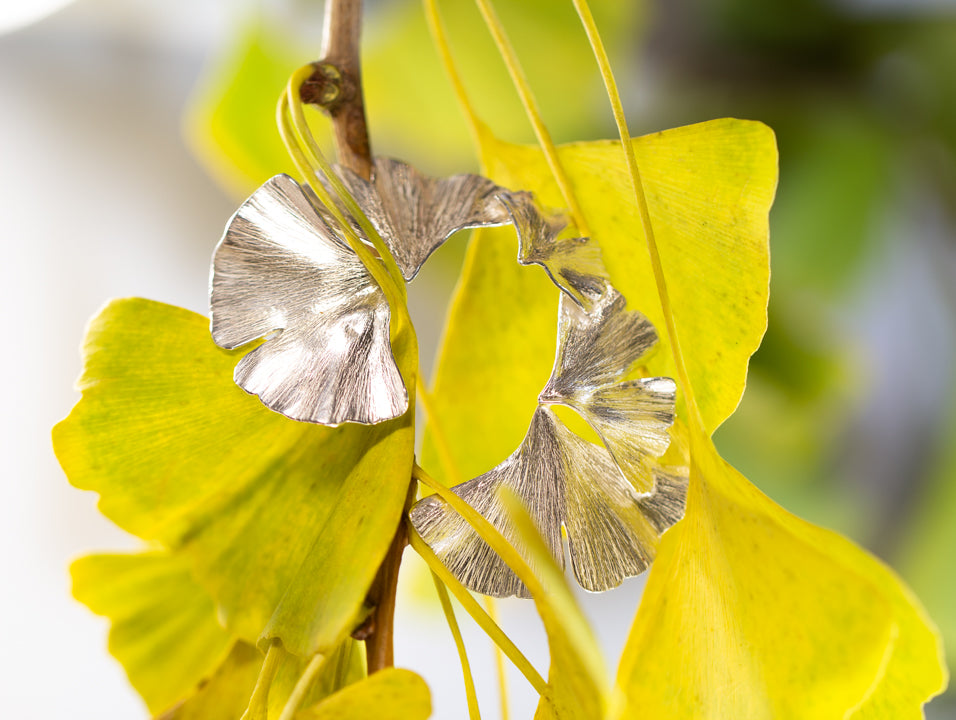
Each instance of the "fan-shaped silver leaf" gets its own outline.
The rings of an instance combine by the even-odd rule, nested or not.
[[[519,239],[519,262],[526,265],[537,264],[544,268],[553,282],[586,312],[592,311],[596,302],[607,290],[609,285],[599,246],[586,237],[557,238],[568,223],[564,215],[549,214],[537,206],[529,192],[503,192],[499,196],[509,212]]]
[[[670,442],[668,431],[674,420],[675,384],[670,378],[655,377],[613,384],[583,392],[576,391],[561,397],[541,397],[542,402],[549,404],[562,404],[572,408],[582,416],[599,435],[623,474],[639,492],[650,492],[654,485],[653,460],[665,452]]]
[[[640,494],[625,480],[606,449],[583,440],[567,429],[548,407],[538,407],[522,446],[508,459],[489,472],[452,489],[521,550],[497,492],[505,485],[522,500],[559,565],[564,565],[560,528],[563,523],[567,531],[573,571],[579,583],[588,590],[601,591],[617,586],[624,578],[643,573],[655,555],[659,535],[682,515],[687,482],[678,474],[661,474],[662,479],[651,492]],[[471,527],[446,503],[434,495],[419,501],[409,513],[413,525],[450,571],[469,589],[488,595],[529,597],[528,590]]]
[[[428,257],[451,235],[462,229],[507,224],[511,218],[496,196],[502,189],[487,178],[472,174],[460,174],[445,178],[429,178],[408,164],[390,158],[375,158],[371,183],[347,168],[337,168],[344,183],[388,246],[406,281],[412,280]]]
[[[654,327],[641,312],[626,310],[624,297],[613,288],[609,288],[589,313],[562,295],[559,302],[558,325],[558,341],[554,368],[542,395],[547,396],[563,397],[616,382],[656,344],[658,338]]]
[[[574,575],[581,586],[592,592],[604,591],[617,586],[626,578],[635,576],[646,570],[655,556],[660,534],[682,517],[686,495],[687,477],[655,471],[661,476],[649,493],[638,493],[621,475],[607,450],[581,439],[558,421],[555,426],[567,463],[565,527],[568,535],[570,559]]]
[[[560,528],[564,515],[564,458],[555,436],[553,414],[540,408],[533,417],[529,430],[520,447],[506,460],[487,473],[451,489],[472,506],[520,550],[520,544],[497,494],[500,487],[507,486],[523,502],[549,549],[562,567],[564,563]],[[418,502],[409,514],[415,528],[447,568],[469,589],[486,595],[530,597],[529,590],[459,514],[434,494]]]
[[[302,187],[289,177],[281,174],[267,181],[241,206],[230,221],[213,257],[210,295],[212,336],[217,344],[229,350],[265,337],[265,342],[243,357],[234,371],[237,384],[260,398],[267,407],[296,420],[332,425],[348,422],[371,424],[401,416],[408,407],[408,395],[391,351],[389,339],[389,309],[383,293],[354,253],[313,206]]]

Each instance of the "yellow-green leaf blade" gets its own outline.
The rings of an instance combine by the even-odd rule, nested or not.
[[[588,720],[605,717],[608,701],[607,675],[602,655],[592,630],[573,595],[562,570],[554,560],[528,512],[513,494],[505,497],[515,529],[529,554],[545,592],[532,592],[537,610],[546,631],[551,659],[547,688],[538,705],[535,716],[536,720]]]
[[[278,717],[308,663],[308,659],[298,657],[281,650],[273,679],[264,692],[262,703],[253,709],[248,708],[257,683],[262,681],[261,674],[265,655],[250,644],[240,641],[235,643],[229,655],[225,660],[194,694],[162,715],[158,720],[238,720],[241,716],[248,720],[261,720]],[[331,652],[307,690],[303,701],[308,704],[317,702],[346,686],[364,679],[365,663],[361,643],[349,638]]]
[[[428,687],[420,676],[408,670],[393,668],[386,668],[329,696],[316,705],[298,712],[295,720],[426,720],[431,714],[431,701]]]
[[[188,563],[184,558],[161,552],[138,554],[99,554],[82,557],[71,565],[74,596],[96,613],[110,618],[109,649],[124,667],[133,686],[143,698],[151,711],[155,713],[190,695],[203,679],[221,664],[235,638],[218,623],[213,601],[192,576]]]
[[[222,610],[228,627],[248,642],[279,636],[288,650],[304,655],[335,646],[358,617],[367,590],[398,525],[411,473],[413,432],[409,415],[380,425],[326,428],[295,422],[270,411],[232,382],[232,371],[239,354],[222,351],[213,344],[205,317],[160,303],[134,299],[112,302],[91,323],[85,346],[86,363],[80,385],[84,395],[69,417],[53,430],[57,457],[75,486],[100,492],[100,509],[124,529],[190,555],[198,581],[208,590]],[[394,348],[400,365],[405,367],[409,350],[401,341]]]
[[[643,177],[653,226],[669,286],[673,312],[694,392],[707,430],[711,433],[736,407],[744,389],[748,359],[755,350],[765,332],[769,277],[768,214],[776,186],[776,150],[772,132],[760,123],[727,118],[634,138],[633,145]],[[675,365],[663,331],[665,324],[623,154],[619,142],[607,141],[560,146],[557,151],[616,287],[626,296],[629,306],[646,314],[662,334],[661,347],[647,363],[648,374],[676,377]],[[486,135],[482,154],[491,178],[511,188],[532,190],[546,203],[558,207],[563,203],[540,149],[502,143]]]
[[[664,536],[619,667],[617,683],[622,703],[616,708],[621,718],[638,711],[653,717],[694,718],[802,718],[841,717],[868,698],[885,700],[884,683],[895,700],[908,696],[911,703],[896,703],[889,714],[866,717],[899,717],[939,690],[941,675],[936,653],[926,654],[926,638],[933,635],[915,604],[899,581],[877,561],[840,536],[797,519],[765,498],[709,447],[698,448],[693,465],[686,518]]]
[[[276,105],[289,77],[296,68],[314,59],[308,55],[308,49],[290,41],[289,34],[264,19],[262,11],[239,25],[229,44],[205,72],[205,77],[195,91],[186,116],[185,128],[192,148],[213,176],[238,197],[245,197],[274,174],[289,171],[292,166],[276,127]]]
[[[314,5],[291,9],[292,18],[263,6],[237,26],[225,49],[211,63],[191,102],[186,124],[192,147],[214,176],[239,197],[245,197],[273,174],[290,171],[291,163],[279,139],[274,122],[276,101],[294,69],[320,58],[318,42],[289,26],[296,16],[315,20],[319,10]],[[363,87],[375,152],[418,159],[436,172],[460,172],[474,161],[467,127],[434,49],[419,2],[387,4],[368,14],[363,35]],[[580,33],[572,7],[534,0],[514,0],[499,10],[521,47],[560,46],[561,53],[528,53],[526,69],[558,136],[578,136],[592,124],[597,111],[592,103],[568,102],[568,97],[587,97],[598,89],[588,64],[590,50]],[[504,65],[497,61],[492,37],[480,29],[481,17],[473,2],[443,3],[442,14],[454,45],[456,57],[480,113],[492,119],[496,131],[507,134],[527,132],[524,111],[514,94],[501,91],[510,83]],[[602,0],[593,4],[602,22],[615,29],[608,42],[619,49],[632,37],[638,15],[630,3]],[[322,139],[330,136],[325,120],[313,123],[314,132]]]
[[[471,239],[464,266],[446,324],[436,369],[431,406],[432,413],[423,449],[422,464],[450,485],[479,475],[508,457],[522,441],[553,362],[557,323],[557,289],[540,268],[522,266],[517,263],[518,245],[513,228],[477,230]],[[454,467],[446,468],[436,446],[433,424],[441,427]],[[457,478],[450,477],[449,472],[457,472]]]
[[[255,647],[241,641],[235,643],[229,655],[194,695],[159,716],[156,720],[236,720],[243,715],[254,689],[264,657]]]

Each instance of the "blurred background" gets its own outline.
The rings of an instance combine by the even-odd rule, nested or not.
[[[718,447],[756,485],[794,513],[846,534],[890,563],[909,582],[942,630],[952,663],[956,655],[956,4],[951,0],[664,0],[633,3],[606,0],[592,3],[624,90],[633,134],[730,115],[762,120],[777,131],[781,182],[771,218],[772,284],[769,331],[752,363],[747,393],[738,411],[717,434]],[[84,322],[110,297],[140,295],[205,312],[209,257],[236,202],[268,176],[289,169],[273,126],[274,101],[291,70],[319,56],[322,1],[3,0],[0,4],[0,190],[5,258],[0,294],[9,345],[0,356],[0,372],[8,379],[0,421],[5,450],[0,495],[0,613],[7,619],[0,671],[0,705],[11,718],[146,718],[146,711],[105,649],[107,624],[70,599],[67,564],[81,552],[138,546],[96,512],[95,497],[69,487],[50,450],[49,429],[72,407]],[[468,137],[414,0],[367,0],[364,69],[373,146],[436,174],[476,168]],[[558,142],[615,136],[610,116],[573,10],[551,0],[509,0],[498,7]],[[457,657],[425,574],[410,555],[400,590],[396,662],[423,673],[433,692],[437,718],[458,718],[465,711]],[[479,111],[501,138],[531,142],[532,134],[470,0],[442,1],[452,43]],[[412,287],[412,302],[428,367],[443,319],[439,311],[453,287],[465,244],[459,240],[445,246]],[[614,592],[582,599],[614,668],[642,590],[642,577]],[[547,650],[531,604],[502,603],[503,626],[539,667],[546,667]],[[460,612],[486,716],[495,717],[495,681],[489,644]],[[534,700],[522,677],[513,675],[514,717],[529,717]],[[956,718],[954,692],[928,706],[929,718]]]

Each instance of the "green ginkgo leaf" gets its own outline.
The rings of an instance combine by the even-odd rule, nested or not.
[[[431,714],[431,702],[429,690],[422,678],[407,669],[387,668],[330,695],[317,704],[300,711],[295,716],[296,720],[426,720]]]
[[[67,419],[53,429],[56,454],[73,485],[100,493],[100,510],[121,527],[147,540],[155,540],[190,557],[197,580],[213,596],[231,632],[252,643],[278,637],[289,651],[305,656],[334,647],[361,619],[364,597],[398,525],[411,474],[413,434],[410,415],[371,427],[351,424],[330,428],[295,422],[269,410],[234,384],[232,374],[238,353],[217,349],[210,336],[206,317],[146,299],[112,301],[90,324],[84,347],[85,363],[79,385],[84,395]],[[400,368],[416,367],[414,339],[393,338],[393,350]]]
[[[192,101],[186,115],[186,135],[194,151],[215,179],[237,197],[245,197],[269,178],[279,173],[289,172],[291,164],[275,124],[277,101],[293,71],[310,60],[310,48],[298,46],[286,32],[268,22],[264,9],[237,26],[227,46],[206,70],[204,78],[194,92]]]
[[[110,618],[109,649],[124,667],[131,683],[143,698],[151,712],[156,713],[191,695],[202,680],[221,664],[236,639],[217,622],[214,603],[208,594],[193,578],[186,558],[163,552],[149,552],[138,554],[99,554],[82,557],[71,565],[74,596],[96,613]]]

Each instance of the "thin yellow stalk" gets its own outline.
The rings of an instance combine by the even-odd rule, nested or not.
[[[697,431],[703,432],[704,427],[683,358],[660,256],[649,213],[646,196],[627,125],[623,107],[606,51],[586,0],[572,0],[582,22],[596,59],[607,91],[628,167],[633,190],[662,307],[668,339],[673,355],[679,381],[691,421]]]
[[[289,120],[289,101],[288,94],[284,93],[279,102],[277,110],[277,122],[281,136],[291,157],[299,172],[307,180],[319,199],[337,221],[340,230],[351,248],[359,258],[383,291],[392,311],[392,318],[400,323],[409,322],[405,308],[404,283],[397,284],[383,264],[359,238],[323,185],[316,171],[296,141],[295,132]]]
[[[499,647],[495,646],[495,662],[499,691],[501,720],[509,720],[509,704],[508,700],[509,694],[507,674],[507,669],[504,663],[504,656]],[[493,621],[497,624],[499,623],[499,617],[496,599],[485,595],[484,602],[486,610]]]
[[[423,0],[424,10],[431,37],[450,81],[459,104],[466,119],[474,145],[480,152],[482,135],[485,131],[485,125],[479,117],[469,98],[460,74],[457,69],[451,52],[446,30],[438,9],[437,0]]]
[[[432,571],[439,579],[455,596],[463,607],[481,628],[496,644],[521,673],[526,677],[536,692],[543,695],[548,685],[534,667],[495,622],[490,617],[472,595],[442,563],[409,522],[406,523],[410,545],[429,566]]]
[[[247,707],[240,720],[266,720],[268,712],[268,695],[284,652],[278,640],[272,640],[268,649]]]
[[[534,597],[542,597],[546,591],[527,562],[507,539],[484,517],[456,494],[441,484],[416,464],[413,468],[413,477],[427,486],[454,509],[491,548],[528,588]]]
[[[521,67],[516,54],[489,0],[476,0],[477,5],[504,61],[532,127],[576,227],[580,235],[589,236],[590,232],[584,215],[578,203],[568,178],[559,159],[556,148],[544,123],[533,94]]]
[[[321,654],[315,654],[306,667],[293,689],[278,719],[279,720],[292,720],[301,703],[305,695],[325,661],[325,656]]]
[[[432,576],[446,620],[455,642],[462,668],[470,720],[480,720],[480,715],[474,682],[463,638],[446,588],[438,576],[432,572]]]
[[[454,461],[447,438],[434,410],[434,406],[429,392],[425,386],[422,378],[419,374],[418,380],[417,395],[422,404],[427,417],[429,430],[439,456],[442,465],[451,486],[458,485],[463,481]],[[493,644],[501,710],[501,720],[508,720],[509,696],[506,669],[504,662],[504,656],[500,648]],[[494,598],[485,596],[485,606],[492,619],[497,623],[497,606]]]
[[[390,275],[397,286],[404,290],[404,278],[384,240],[332,168],[315,139],[304,113],[299,93],[301,86],[311,75],[314,69],[312,65],[307,65],[298,69],[290,78],[287,84],[286,95],[292,120],[292,127],[305,151],[311,159],[313,168],[317,166],[331,186],[350,214],[358,223],[367,237],[380,255]],[[337,208],[330,207],[334,214]],[[318,173],[314,173],[318,181]]]

